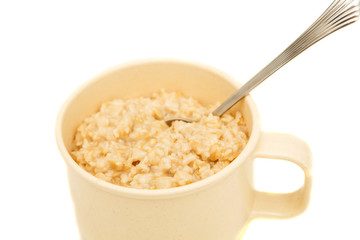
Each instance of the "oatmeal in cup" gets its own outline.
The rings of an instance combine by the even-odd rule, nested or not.
[[[187,97],[178,92],[166,93],[163,89],[147,97],[140,97],[123,100],[117,99],[102,103],[99,111],[86,118],[77,129],[73,143],[72,157],[85,170],[97,177],[114,184],[129,187],[147,189],[161,189],[181,186],[192,183],[213,175],[231,163],[240,153],[247,143],[246,125],[240,111],[226,113],[222,117],[214,116],[212,112],[216,105],[204,106],[192,97]],[[176,114],[196,121],[191,123],[176,120],[170,127],[164,122]]]
[[[289,134],[261,132],[257,108],[249,95],[220,118],[211,114],[212,110],[239,87],[233,79],[224,73],[209,66],[172,60],[148,60],[116,66],[98,75],[75,91],[64,104],[59,113],[56,125],[56,136],[58,147],[65,161],[79,232],[82,239],[92,240],[101,239],[138,239],[234,240],[238,238],[252,219],[259,217],[287,218],[300,214],[308,205],[311,186],[311,151],[305,142]],[[268,193],[256,191],[253,186],[253,161],[256,157],[281,159],[293,162],[303,169],[305,176],[304,186],[291,193]],[[195,123],[174,122],[170,128],[163,120],[176,116],[194,119]]]

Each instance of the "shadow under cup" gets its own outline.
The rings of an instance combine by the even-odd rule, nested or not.
[[[81,238],[88,240],[136,239],[157,240],[183,239],[190,240],[232,240],[237,239],[248,222],[255,217],[290,217],[298,214],[305,209],[309,200],[311,177],[309,172],[311,167],[310,151],[305,143],[293,136],[273,133],[267,134],[260,131],[259,117],[253,100],[248,96],[232,108],[241,111],[249,130],[249,142],[241,154],[228,166],[216,174],[200,181],[181,187],[155,190],[133,189],[111,184],[95,177],[78,166],[69,154],[76,129],[84,119],[98,110],[102,102],[118,98],[124,99],[149,95],[161,89],[168,91],[180,91],[197,99],[204,104],[222,102],[238,89],[238,84],[227,75],[210,67],[185,62],[165,61],[145,61],[116,66],[100,74],[76,90],[64,104],[59,113],[56,126],[56,137],[58,146],[67,166],[67,173],[79,231]],[[252,164],[255,157],[270,157],[293,161],[303,169],[306,175],[304,186],[295,192],[288,194],[275,194],[256,192],[252,185],[253,173]],[[288,139],[294,139],[293,144],[289,146]],[[277,143],[269,143],[274,137]]]

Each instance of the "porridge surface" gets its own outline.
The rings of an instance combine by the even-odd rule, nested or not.
[[[244,120],[240,112],[234,114],[226,113],[220,118],[211,114],[216,106],[203,106],[196,100],[176,92],[166,92],[162,91],[153,94],[150,98],[143,97],[124,100],[118,99],[103,103],[98,112],[85,119],[78,128],[74,138],[72,155],[74,159],[81,167],[95,176],[111,183],[127,187],[149,189],[160,189],[180,186],[192,183],[208,177],[216,173],[228,165],[238,156],[245,146],[248,138]],[[187,123],[180,121],[173,122],[172,126],[168,127],[164,120],[175,116],[180,117],[194,119],[195,123]]]

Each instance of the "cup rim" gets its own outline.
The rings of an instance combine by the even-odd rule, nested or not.
[[[156,199],[173,198],[179,196],[185,195],[202,190],[219,182],[235,171],[251,154],[255,148],[260,135],[260,120],[258,111],[254,101],[249,95],[244,98],[244,102],[248,105],[253,119],[251,133],[248,143],[238,157],[235,158],[230,164],[220,171],[213,175],[206,178],[190,184],[174,188],[150,190],[148,189],[138,189],[121,186],[110,183],[100,179],[87,172],[78,165],[73,159],[66,148],[62,136],[62,124],[65,112],[75,97],[79,94],[89,85],[100,80],[104,76],[116,70],[123,69],[133,66],[140,65],[158,63],[170,63],[193,66],[203,70],[217,74],[237,88],[242,85],[228,74],[212,66],[192,61],[175,59],[161,59],[145,59],[132,61],[115,65],[99,73],[82,84],[65,100],[58,113],[55,125],[55,137],[58,148],[68,168],[74,171],[78,174],[85,180],[97,187],[107,192],[130,198],[145,199]]]

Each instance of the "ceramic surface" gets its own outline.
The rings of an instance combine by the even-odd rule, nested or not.
[[[148,95],[163,88],[169,91],[181,91],[185,94],[196,98],[205,104],[224,100],[239,87],[231,77],[220,71],[208,66],[173,60],[146,60],[115,66],[88,81],[73,93],[64,104],[59,113],[56,126],[56,136],[58,147],[65,161],[79,231],[82,238],[89,240],[113,240],[117,239],[136,240],[169,240],[173,239],[196,240],[233,240],[238,238],[246,225],[255,217],[270,217],[283,218],[292,217],[304,211],[308,204],[311,186],[311,152],[306,143],[294,136],[286,134],[261,132],[258,112],[254,102],[249,95],[234,107],[242,112],[250,131],[249,142],[241,154],[227,167],[211,177],[189,185],[171,189],[153,190],[132,189],[114,185],[101,180],[84,171],[74,162],[69,153],[75,130],[83,119],[96,111],[102,102],[116,98],[128,98]],[[305,184],[298,190],[292,193],[280,194],[260,192],[253,189],[253,161],[256,157],[282,159],[294,162],[305,171]]]

